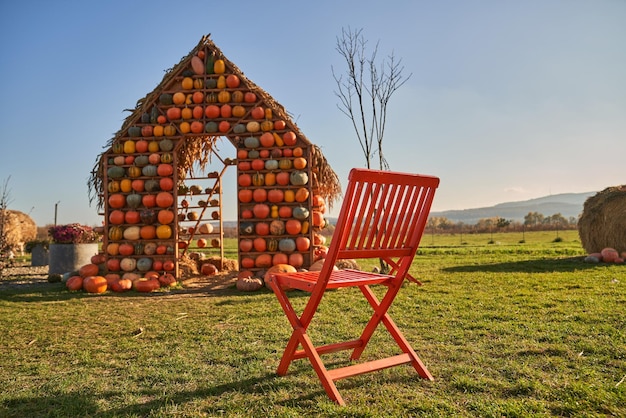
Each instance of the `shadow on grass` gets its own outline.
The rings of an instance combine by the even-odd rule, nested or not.
[[[292,381],[271,372],[265,375],[243,380],[224,383],[211,386],[209,382],[199,384],[198,390],[170,392],[164,395],[163,388],[147,388],[135,391],[131,394],[121,391],[113,391],[94,393],[83,391],[74,391],[69,393],[55,392],[45,396],[21,397],[6,399],[0,404],[0,415],[10,417],[61,416],[89,416],[108,417],[131,416],[151,416],[157,411],[166,412],[172,405],[184,405],[188,403],[199,404],[199,400],[207,400],[203,403],[202,412],[210,414],[226,414],[233,397],[228,396],[229,393],[236,394],[253,395],[260,398],[266,398],[268,392],[285,392],[291,395],[277,405],[292,406],[304,401],[311,400],[324,392],[321,383],[319,389],[306,393],[294,389]],[[104,399],[112,406],[122,401],[127,404],[104,411],[101,406]],[[128,402],[129,394],[137,400]]]
[[[531,273],[536,272],[570,272],[608,267],[608,264],[598,264],[586,263],[583,261],[584,257],[573,257],[569,258],[549,259],[540,259],[498,263],[488,264],[480,264],[448,267],[442,269],[442,271],[451,272],[527,272]]]

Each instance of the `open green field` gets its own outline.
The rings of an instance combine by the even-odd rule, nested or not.
[[[269,417],[333,416],[342,417],[536,417],[551,416],[577,417],[626,416],[626,265],[594,265],[581,262],[584,255],[576,231],[559,231],[560,242],[554,242],[555,231],[525,234],[522,244],[522,233],[442,236],[425,235],[411,272],[423,282],[423,287],[407,282],[390,313],[434,376],[435,382],[422,381],[411,367],[402,366],[337,382],[347,405],[341,408],[330,401],[305,359],[295,363],[284,378],[274,374],[290,331],[275,296],[268,289],[246,295],[231,287],[218,290],[179,289],[147,295],[134,293],[94,295],[67,292],[61,283],[16,284],[21,278],[12,276],[0,282],[0,417],[212,417],[216,416]],[[318,342],[352,338],[360,328],[344,321],[366,319],[370,313],[357,289],[346,289],[328,293],[310,335]],[[394,344],[381,329],[363,355],[367,358],[395,352]],[[343,363],[346,353],[331,354],[331,362]],[[306,299],[295,294],[295,304],[301,306]],[[233,255],[234,240],[229,241]]]

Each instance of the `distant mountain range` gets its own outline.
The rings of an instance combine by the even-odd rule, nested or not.
[[[576,218],[582,213],[584,203],[588,197],[595,195],[598,192],[587,192],[585,193],[567,193],[547,196],[524,201],[503,203],[494,206],[481,208],[458,210],[452,210],[436,212],[431,212],[431,216],[438,217],[444,217],[453,222],[462,222],[466,224],[474,224],[481,219],[496,217],[503,218],[514,221],[523,222],[526,215],[530,212],[537,212],[545,216],[549,216],[559,213],[566,218],[574,217]]]

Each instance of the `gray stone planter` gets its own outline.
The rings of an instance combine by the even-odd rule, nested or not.
[[[49,249],[41,245],[37,245],[32,248],[31,255],[31,266],[43,266],[48,265],[49,261]]]
[[[98,243],[80,244],[56,244],[50,244],[49,253],[49,269],[48,274],[61,274],[78,270],[82,266],[91,262],[91,257],[98,253]]]

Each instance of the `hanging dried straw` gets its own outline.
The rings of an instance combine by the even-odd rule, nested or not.
[[[609,187],[586,200],[578,225],[579,235],[584,249],[589,253],[596,253],[607,247],[613,248],[621,252],[626,251],[626,185]]]

